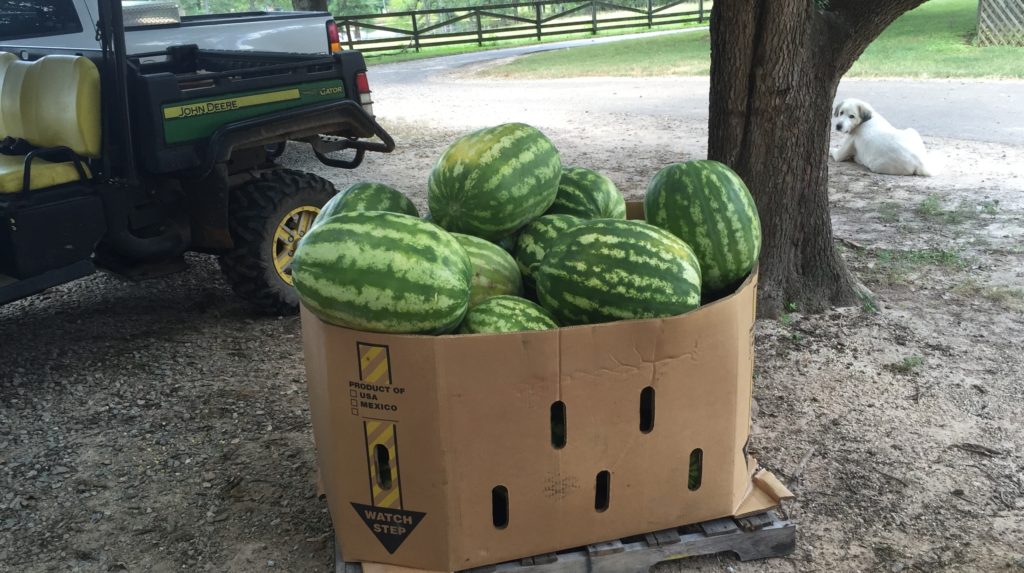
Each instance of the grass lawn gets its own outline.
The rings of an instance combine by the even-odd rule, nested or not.
[[[422,59],[528,45],[532,45],[598,37],[615,36],[648,32],[648,28],[644,27],[630,28],[600,31],[596,35],[586,32],[545,36],[541,43],[533,38],[509,40],[484,40],[482,47],[474,44],[423,47],[420,52],[415,52],[411,48],[395,51],[362,52],[364,57],[368,63],[388,63]],[[659,27],[656,31],[666,31],[674,29],[699,28],[708,25],[704,24],[689,24]]]
[[[930,0],[921,6],[898,19],[869,47],[846,76],[851,77],[971,78],[1024,78],[1024,47],[976,47],[971,44],[976,25],[977,0]],[[541,53],[521,58],[504,65],[485,70],[482,74],[490,77],[551,78],[587,76],[635,76],[708,75],[710,67],[708,32],[692,32],[684,34],[634,40]]]
[[[695,31],[680,34],[630,40],[598,45],[544,52],[522,57],[506,64],[481,70],[480,75],[491,77],[516,78],[555,78],[589,76],[630,76],[635,77],[677,75],[708,75],[710,71],[710,43],[707,31]]]

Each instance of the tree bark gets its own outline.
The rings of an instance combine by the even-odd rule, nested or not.
[[[763,240],[760,262],[759,316],[777,316],[791,303],[804,312],[818,312],[831,307],[855,304],[865,294],[834,248],[828,200],[828,155],[832,104],[840,79],[872,40],[898,16],[924,0],[891,0],[884,2],[861,0],[833,0],[824,11],[809,0],[725,0],[713,3],[711,19],[711,79],[708,157],[730,165],[748,184],[756,202],[762,222]]]
[[[292,0],[293,9],[299,11],[328,11],[328,0]]]

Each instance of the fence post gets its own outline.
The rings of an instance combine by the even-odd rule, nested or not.
[[[475,17],[477,30],[478,46],[482,47],[482,32],[481,15],[479,10],[475,10]]]
[[[352,36],[351,25],[350,21],[346,20],[345,23],[345,30],[346,36],[348,40],[349,48],[350,50],[354,49],[353,39]]]
[[[647,13],[648,29],[652,28],[653,6],[652,0],[647,0]]]
[[[597,0],[591,0],[592,14],[592,36],[597,34]]]
[[[703,0],[699,0],[699,23],[703,23],[704,19],[704,2]]]
[[[542,6],[539,0],[535,4],[536,26],[537,41],[541,41],[542,37]]]
[[[417,21],[415,13],[411,14],[412,26],[412,30],[415,49],[416,53],[420,51],[420,45],[418,29]]]

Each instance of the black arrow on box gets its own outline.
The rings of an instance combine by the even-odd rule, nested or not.
[[[376,507],[352,502],[352,506],[380,542],[390,554],[394,554],[425,516],[426,513],[400,509]]]

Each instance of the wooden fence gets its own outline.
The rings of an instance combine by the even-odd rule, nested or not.
[[[979,0],[977,35],[977,42],[979,46],[1001,45],[1024,46],[1024,0]]]
[[[349,48],[367,52],[373,51],[413,49],[417,51],[424,47],[464,44],[476,44],[482,46],[484,42],[530,38],[540,39],[551,36],[582,33],[596,34],[600,31],[633,28],[650,28],[691,23],[705,23],[710,15],[711,0],[683,0],[664,2],[652,0],[622,0],[613,3],[601,0],[538,0],[533,2],[424,10],[379,14],[340,16],[335,18],[343,35],[342,40]]]

